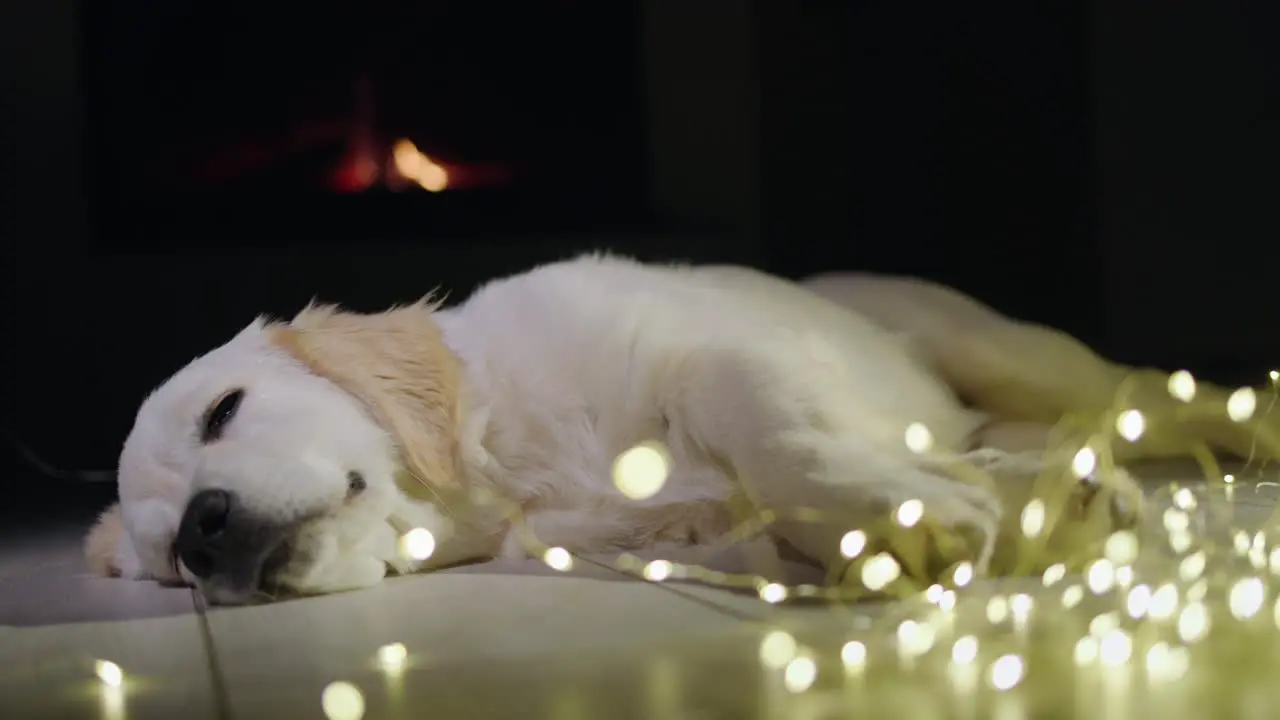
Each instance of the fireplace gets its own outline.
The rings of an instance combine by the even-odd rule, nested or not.
[[[429,242],[432,238],[630,228],[645,224],[647,212],[636,5],[631,1],[567,0],[373,0],[312,5],[175,0],[118,0],[84,4],[90,186],[97,245],[106,247],[302,243],[360,239]]]

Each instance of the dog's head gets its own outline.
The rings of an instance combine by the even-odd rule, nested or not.
[[[457,360],[444,344],[429,306],[417,305],[377,315],[356,315],[325,307],[309,307],[288,325],[256,321],[226,344],[190,363],[144,400],[119,459],[120,515],[107,514],[89,535],[87,552],[97,568],[128,576],[194,582],[212,602],[237,604],[278,590],[305,593],[329,592],[376,584],[389,568],[403,572],[413,564],[398,551],[402,533],[421,526],[449,551],[437,556],[457,561],[477,551],[478,538],[461,538],[441,498],[457,495],[460,484],[457,435],[460,383]]]

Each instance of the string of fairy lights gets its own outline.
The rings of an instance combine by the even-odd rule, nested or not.
[[[808,644],[782,627],[764,628],[757,648],[760,670],[793,701],[853,703],[864,713],[916,714],[941,717],[1127,717],[1138,709],[1180,717],[1250,714],[1262,697],[1280,700],[1280,687],[1268,669],[1280,656],[1280,545],[1269,532],[1274,516],[1261,529],[1245,530],[1232,521],[1234,494],[1256,488],[1258,465],[1250,457],[1240,477],[1222,472],[1206,448],[1189,448],[1209,482],[1170,483],[1148,499],[1144,523],[1108,534],[1067,558],[1045,558],[1045,539],[1063,515],[1064,496],[1035,495],[1016,514],[1019,539],[1014,578],[978,582],[980,569],[967,559],[928,576],[919,544],[904,541],[928,514],[920,499],[901,503],[881,525],[849,529],[838,542],[848,567],[830,583],[787,585],[757,574],[723,572],[693,564],[621,554],[616,570],[649,583],[684,581],[757,594],[764,603],[776,604],[795,599],[828,599],[833,610],[859,613],[848,601],[892,598],[902,601],[850,630],[834,646],[827,641]],[[1069,447],[1056,449],[1071,474],[1080,479],[1114,468],[1113,443],[1139,441],[1152,423],[1168,421],[1141,407],[1128,407],[1120,403],[1098,417],[1070,419]],[[660,442],[644,442],[619,455],[613,465],[614,487],[625,497],[639,502],[660,492],[671,470],[672,456]],[[357,720],[364,715],[364,699],[356,685],[336,681],[325,689],[320,702],[329,720]],[[511,506],[511,520],[522,528],[529,552],[555,571],[569,572],[578,559],[565,548],[541,544]],[[806,508],[787,514],[759,508],[730,534],[733,541],[760,534],[783,517],[822,522],[822,513]],[[1221,410],[1234,423],[1245,423],[1259,415],[1259,393],[1243,387],[1230,394]],[[418,527],[401,536],[403,556],[422,563],[435,552],[436,538]],[[399,643],[377,649],[374,661],[385,673],[397,675],[412,664],[412,652]],[[1168,375],[1168,395],[1189,404],[1198,392],[1192,373],[1181,371]],[[934,440],[927,427],[916,422],[906,429],[903,440],[912,453],[931,453]],[[125,675],[116,664],[99,660],[96,671],[106,691],[121,688]],[[980,456],[969,456],[968,476],[980,482],[991,468]],[[1280,374],[1272,370],[1266,416],[1280,396]],[[1045,454],[1028,460],[1028,467],[1048,465]],[[936,692],[917,692],[923,679],[929,680]]]

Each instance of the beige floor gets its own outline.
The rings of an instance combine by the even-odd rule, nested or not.
[[[199,611],[189,590],[88,577],[80,563],[75,532],[57,531],[0,549],[0,717],[207,718],[325,717],[322,695],[336,681],[357,688],[367,717],[586,719],[590,718],[945,717],[954,715],[928,684],[849,685],[846,677],[838,691],[789,694],[778,674],[760,668],[760,638],[780,627],[814,645],[840,643],[893,607],[772,606],[755,597],[686,584],[639,582],[609,568],[614,558],[582,559],[568,574],[552,571],[540,562],[492,564],[390,581],[375,590],[247,608]],[[1246,527],[1264,522],[1274,504],[1274,488],[1240,487],[1232,500],[1233,524]],[[94,676],[97,660],[116,662],[126,677],[121,689],[108,688]],[[401,642],[408,656],[398,670],[379,663],[380,647]],[[725,552],[706,562],[727,572],[747,567],[743,552]],[[1194,470],[1170,467],[1149,472],[1153,488],[1168,479],[1193,477]],[[331,718],[357,717],[335,699]],[[805,580],[806,568],[786,566],[789,581]]]

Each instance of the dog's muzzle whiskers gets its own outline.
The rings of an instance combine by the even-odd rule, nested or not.
[[[417,483],[431,494],[446,517],[452,519],[456,519],[453,510],[445,500],[441,494],[421,477],[411,469],[406,468],[406,472],[417,481]]]

